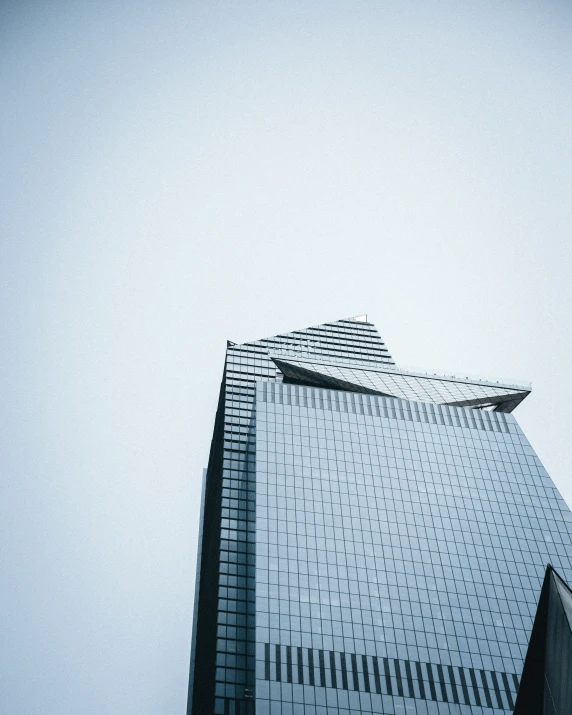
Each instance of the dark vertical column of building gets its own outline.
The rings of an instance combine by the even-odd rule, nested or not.
[[[208,713],[239,713],[249,715],[253,709],[254,665],[254,449],[255,439],[254,390],[254,371],[246,363],[252,359],[252,349],[229,343],[206,480],[198,606],[195,615],[197,622],[195,652],[195,674],[191,679],[193,692],[189,693],[188,712],[197,715]]]
[[[254,383],[247,370],[233,370],[236,374],[228,377],[226,385],[226,400],[221,522],[220,565],[218,604],[217,674],[215,688],[215,713],[246,714],[253,712],[254,660],[254,468],[255,415],[253,411]]]
[[[339,354],[346,358],[361,350],[366,361],[394,364],[374,327],[368,324],[346,320],[240,345],[228,342],[225,369],[206,479],[200,572],[196,610],[196,639],[193,646],[195,674],[190,680],[188,715],[253,715],[255,672],[255,460],[255,384],[257,380],[282,381],[282,375],[269,355],[269,350],[292,347],[327,354]]]
[[[255,655],[255,440],[256,425],[255,404],[255,382],[260,379],[271,380],[276,379],[277,369],[268,356],[267,348],[259,343],[241,345],[229,344],[227,354],[224,425],[218,602],[218,619],[216,653],[217,660],[214,708],[215,715],[251,715],[254,710]]]
[[[572,713],[572,591],[553,569],[551,575],[546,641],[545,676],[544,713]]]
[[[570,675],[572,668],[572,592],[549,564],[547,568],[530,639],[514,710],[514,715],[564,715],[572,712],[572,679]]]
[[[219,561],[222,475],[224,426],[224,401],[226,369],[222,381],[206,477],[203,510],[203,521],[201,525],[201,564],[198,576],[199,580],[196,587],[198,591],[197,607],[194,615],[196,635],[195,655],[190,664],[195,670],[189,684],[193,684],[188,696],[187,713],[212,712],[214,701],[216,656],[217,600]]]

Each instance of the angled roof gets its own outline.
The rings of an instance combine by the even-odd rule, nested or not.
[[[254,341],[244,342],[244,346],[262,347],[270,351],[275,350],[293,352],[296,356],[347,361],[352,364],[391,365],[395,364],[385,344],[374,325],[366,320],[364,315],[356,318],[342,319]]]
[[[374,325],[367,320],[367,315],[340,320],[287,333],[248,344],[263,347],[285,381],[305,385],[388,396],[402,399],[471,408],[510,412],[530,393],[530,386],[443,375],[430,374],[398,368]]]
[[[342,389],[394,397],[403,399],[481,409],[488,408],[509,413],[531,392],[528,388],[449,377],[403,371],[396,368],[372,366],[366,367],[300,358],[285,357],[283,352],[271,352],[270,356],[288,381],[334,389]]]

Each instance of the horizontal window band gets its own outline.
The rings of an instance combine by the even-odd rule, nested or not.
[[[260,382],[258,388],[258,399],[266,403],[282,404],[331,411],[342,412],[439,425],[510,433],[505,414],[501,412],[470,409],[442,404],[380,396],[361,392],[327,389],[277,382]]]
[[[519,682],[515,674],[434,663],[423,663],[407,660],[310,648],[264,644],[264,680],[380,694],[506,710],[512,712]]]

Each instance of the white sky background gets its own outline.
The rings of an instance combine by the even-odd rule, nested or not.
[[[201,470],[206,463],[227,338],[242,342],[367,311],[398,363],[465,373],[531,379],[535,391],[515,413],[563,494],[572,505],[572,392],[570,376],[572,295],[572,8],[565,2],[259,2],[61,3],[4,1],[0,9],[0,288],[2,428],[0,432],[0,712],[12,715],[172,715],[185,710]]]

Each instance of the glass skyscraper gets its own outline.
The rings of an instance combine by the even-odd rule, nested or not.
[[[551,564],[565,581],[572,582],[572,515],[510,412],[531,392],[528,386],[398,369],[374,326],[363,315],[240,345],[229,341],[208,467],[205,471],[189,687],[189,713],[196,715],[235,715],[466,714],[512,712],[547,564]]]

